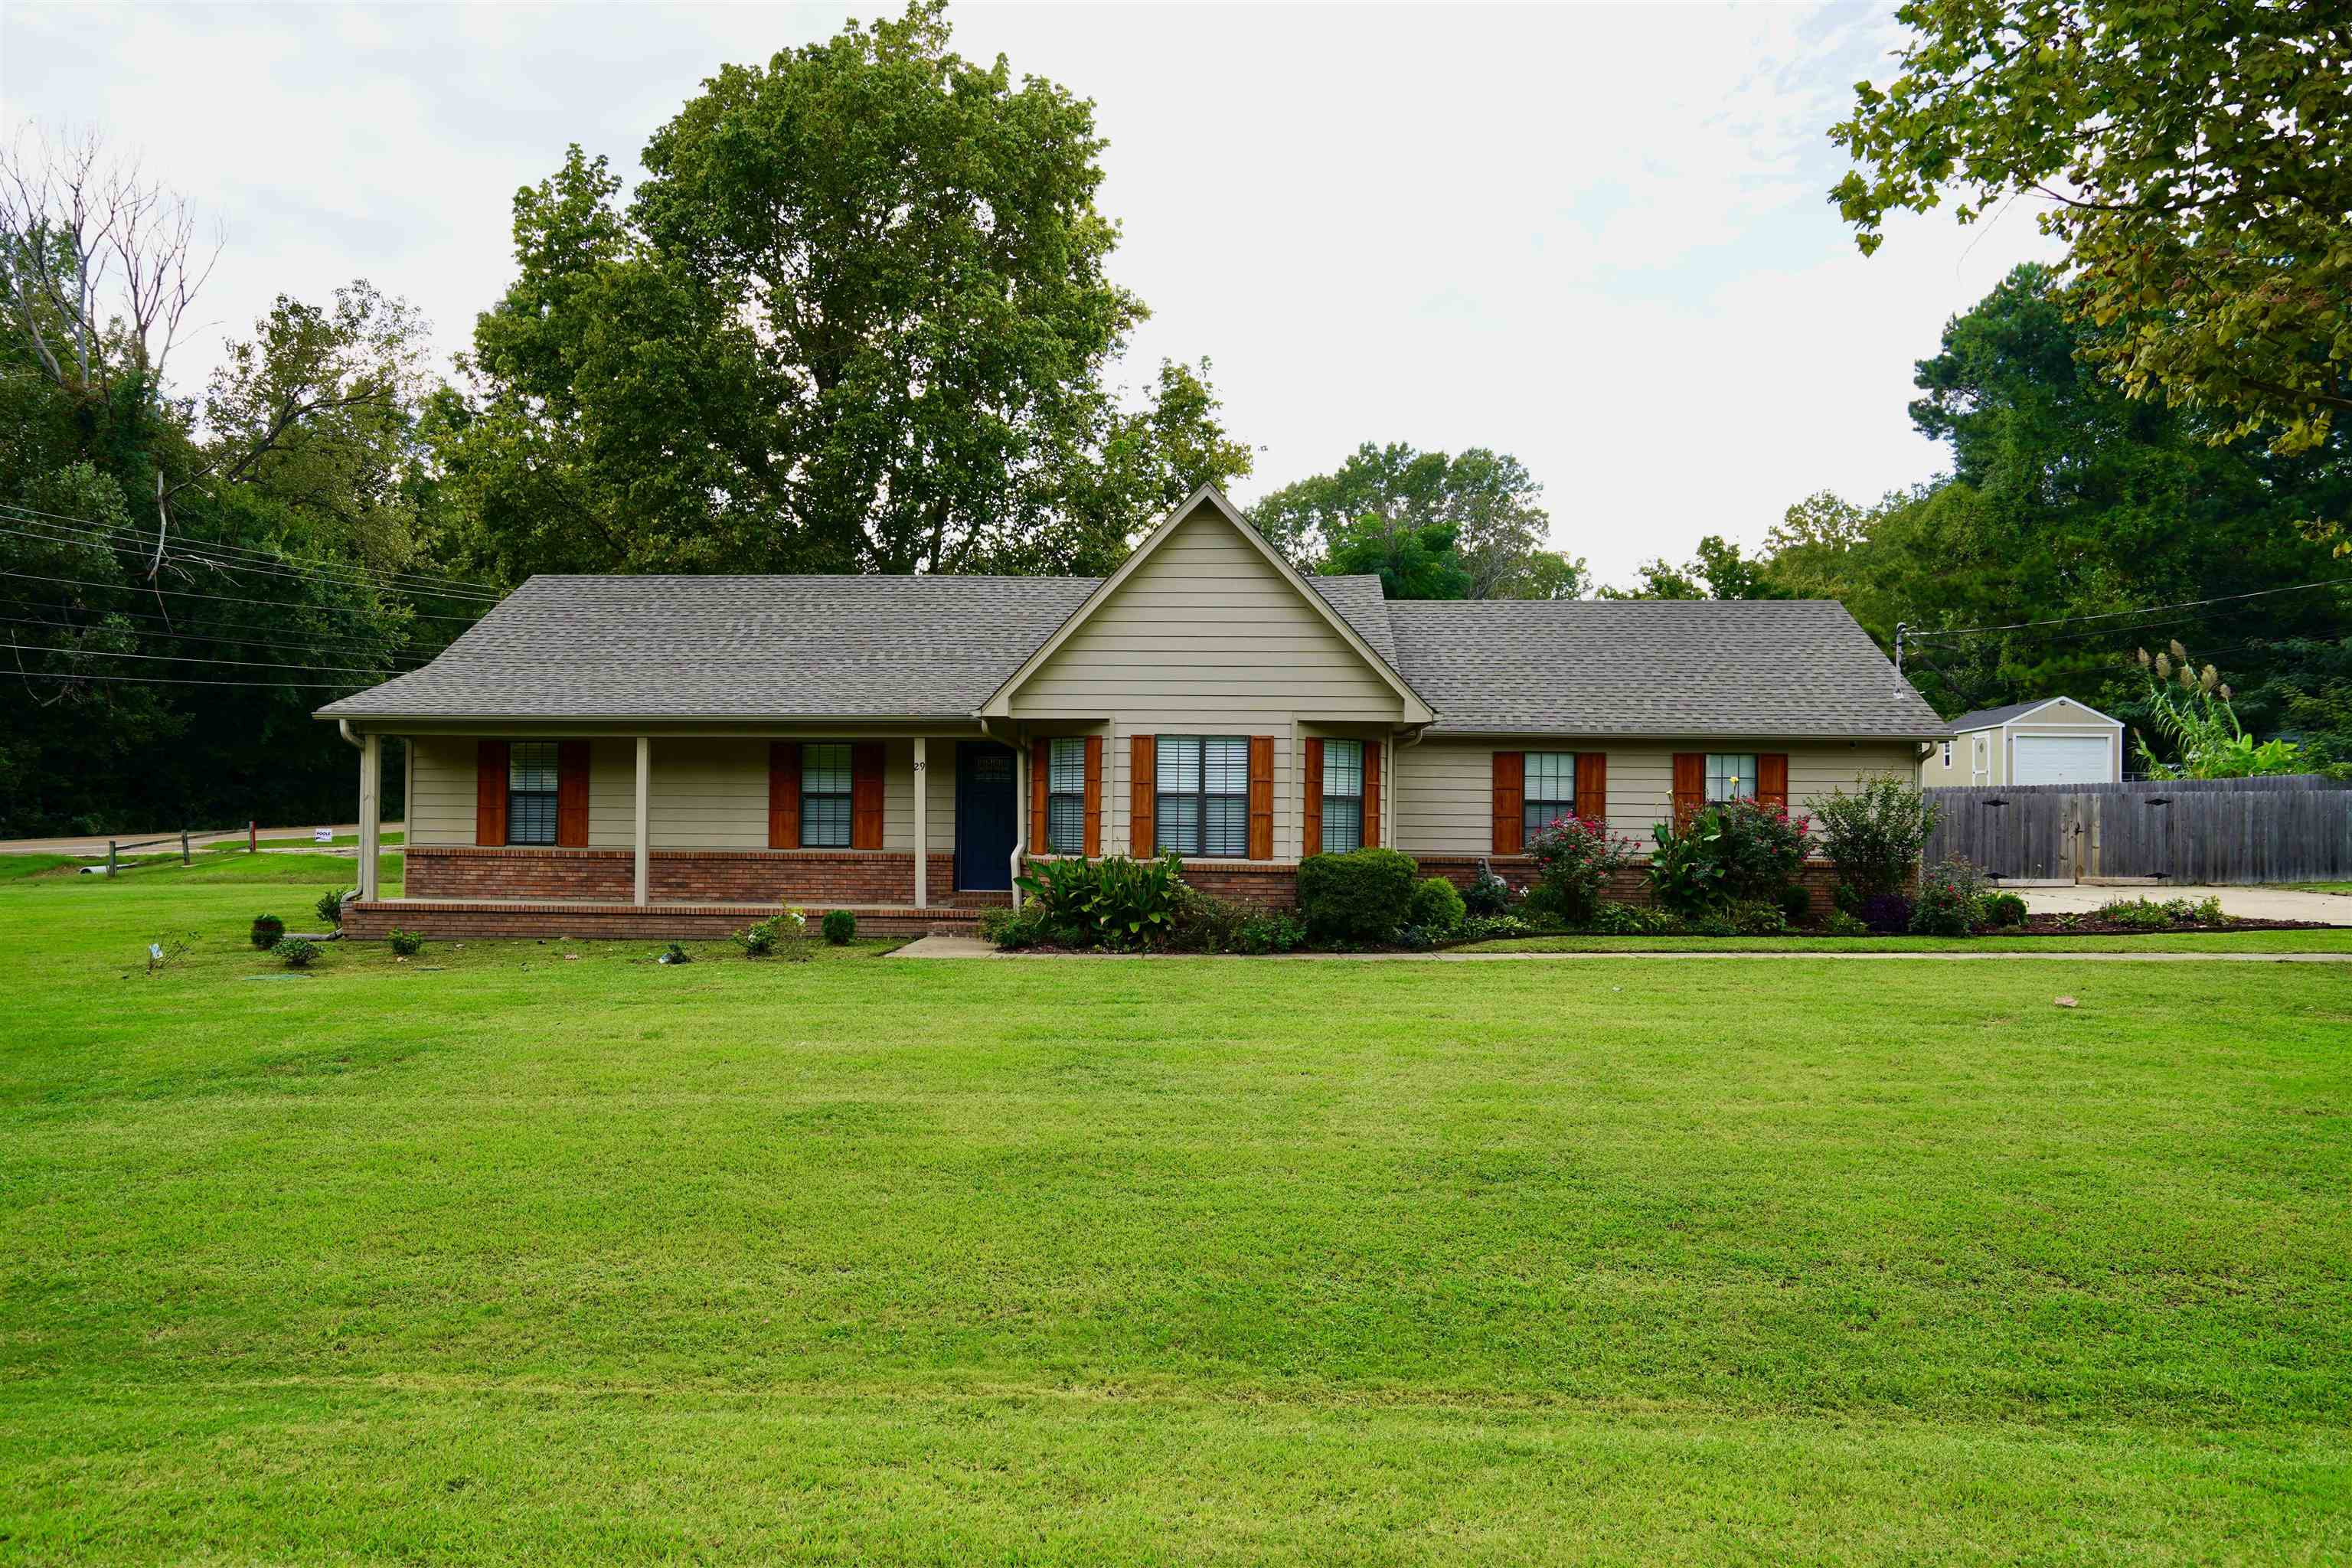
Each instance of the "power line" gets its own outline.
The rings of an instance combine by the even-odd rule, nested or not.
[[[298,580],[312,580],[338,587],[364,587],[373,591],[482,603],[486,609],[500,601],[502,595],[488,589],[443,587],[431,583],[410,583],[373,574],[371,570],[331,563],[308,565],[256,552],[248,557],[230,553],[222,547],[197,541],[183,541],[166,553],[165,560],[193,563],[218,572],[244,572]],[[121,550],[129,554],[145,553],[148,542],[131,536],[117,540],[73,535],[54,524],[34,523],[35,529],[55,529],[56,532],[38,532],[0,526],[0,532],[45,543]]]
[[[88,579],[52,576],[0,570],[0,575],[31,581],[94,587],[113,591],[140,594],[153,592],[176,596],[263,606],[281,610],[296,610],[370,616],[377,612],[352,607],[311,605],[285,601],[268,601],[201,593],[190,590],[153,587],[142,584],[112,584]],[[473,625],[478,617],[432,614],[420,611],[409,611],[411,617]]]
[[[2251,599],[2352,584],[2352,576],[2240,594],[2084,616],[2048,618],[1992,626],[1913,632],[1908,640],[1921,640],[2107,620],[2239,602]]]
[[[158,632],[135,626],[117,628],[135,637],[167,642],[226,642],[248,648],[269,648],[277,654],[330,654],[346,658],[364,658],[370,649],[358,644],[302,644],[299,642],[270,642],[263,637],[212,637],[200,632]],[[53,632],[91,632],[107,629],[97,626],[77,626],[71,621],[42,621],[39,616],[0,616],[0,626],[44,626]],[[408,658],[404,648],[390,658]]]
[[[83,648],[62,648],[9,642],[0,646],[17,651],[71,658],[107,658],[260,668],[367,674],[380,677],[386,674],[385,667],[334,666],[282,663],[276,661],[206,658],[195,656],[159,655]]]
[[[366,686],[366,682],[331,682],[204,679],[186,678],[93,675],[76,672],[61,673],[20,670],[12,672],[0,672],[0,680],[11,673],[21,679],[147,684],[167,684],[265,689],[287,689],[352,690]]]
[[[415,593],[455,596],[501,596],[484,585],[434,574],[402,572],[339,562],[315,562],[304,566],[283,553],[183,536],[175,542],[179,553],[225,556],[228,560],[218,564],[261,564],[295,567],[322,574],[340,575]],[[0,503],[0,514],[50,532],[24,535],[46,542],[118,549],[129,553],[145,553],[152,548],[152,540],[142,531],[93,524],[89,532],[78,532],[60,524],[9,514],[5,503]]]
[[[244,637],[135,627],[120,628],[136,636],[155,640],[219,643],[269,648],[277,651],[312,654],[331,654],[345,657],[364,657],[373,651],[368,643],[326,641],[292,644],[277,642],[262,637]],[[27,616],[0,616],[0,623],[39,626],[79,634],[105,628],[99,626]],[[53,607],[16,604],[14,607],[27,608]],[[389,657],[404,658],[410,650],[402,650]]]
[[[152,548],[152,541],[143,530],[106,523],[95,519],[49,512],[11,502],[0,502],[0,511],[21,513],[27,517],[74,523],[102,534],[127,538],[142,548]],[[436,583],[482,592],[488,592],[485,584],[445,574],[370,567],[362,564],[336,563],[337,569],[425,583]],[[273,560],[284,559],[271,552],[246,546],[191,541],[211,550]]]

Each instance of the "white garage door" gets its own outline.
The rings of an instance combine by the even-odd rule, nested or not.
[[[2110,741],[2104,737],[2019,734],[2015,738],[2015,784],[2111,783]]]

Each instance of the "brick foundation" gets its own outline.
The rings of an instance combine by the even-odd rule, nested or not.
[[[583,903],[559,907],[496,901],[430,903],[381,900],[353,903],[346,908],[342,930],[349,940],[381,940],[395,928],[441,939],[562,938],[618,940],[720,940],[778,911],[778,904],[683,904]],[[856,909],[860,935],[920,935],[941,930],[968,932],[977,926],[980,909]],[[825,906],[805,905],[813,931]]]
[[[649,856],[649,899],[657,903],[796,904],[805,908],[912,906],[914,893],[913,858],[910,852],[811,850],[653,850]],[[409,898],[478,901],[564,900],[634,905],[634,853],[627,849],[418,846],[406,850],[404,890]],[[953,855],[934,852],[929,856],[929,889],[934,906],[982,907],[1010,903],[1008,892],[955,892]]]

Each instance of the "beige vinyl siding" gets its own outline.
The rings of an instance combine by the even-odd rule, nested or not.
[[[1288,859],[1299,854],[1300,724],[1307,721],[1385,726],[1403,716],[1398,695],[1281,573],[1213,509],[1204,506],[1191,513],[1011,698],[1012,712],[1022,720],[1103,719],[1109,721],[1105,749],[1104,847],[1149,853],[1150,846],[1130,846],[1128,830],[1132,737],[1138,734],[1261,735],[1274,738],[1275,857]]]
[[[1649,847],[1651,828],[1671,811],[1672,758],[1677,752],[1784,752],[1789,756],[1790,807],[1801,811],[1807,800],[1837,787],[1852,791],[1865,776],[1911,777],[1916,752],[1911,742],[1802,742],[1754,739],[1633,743],[1591,740],[1464,742],[1434,739],[1399,750],[1394,763],[1399,782],[1398,847],[1410,854],[1488,854],[1492,848],[1492,755],[1497,751],[1602,752],[1608,758],[1608,819],[1611,831]]]
[[[470,737],[415,737],[409,742],[413,760],[404,832],[407,842],[421,845],[469,845],[475,843],[477,831],[477,741]]]
[[[1951,763],[1948,768],[1943,762],[1943,743],[1935,744],[1919,766],[1920,781],[1923,787],[1938,787],[1969,784],[1970,738],[1963,733],[1948,742],[1951,749]]]
[[[767,847],[769,738],[656,738],[652,741],[649,815],[650,847],[666,849],[746,849]],[[470,845],[476,841],[477,741],[471,737],[422,737],[415,740],[408,833],[419,845]],[[590,847],[631,847],[634,844],[635,740],[608,736],[590,742]],[[913,842],[912,742],[885,742],[885,848],[906,852]],[[929,837],[932,849],[943,853],[954,847],[954,741],[936,738],[928,743],[932,763]]]

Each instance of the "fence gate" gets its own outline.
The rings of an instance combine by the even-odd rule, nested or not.
[[[2007,880],[2070,880],[2108,878],[2154,878],[2179,883],[2257,883],[2352,879],[2352,784],[2308,774],[2273,778],[1931,789],[1927,795],[1943,811],[1927,848],[1927,858],[1964,858]]]

